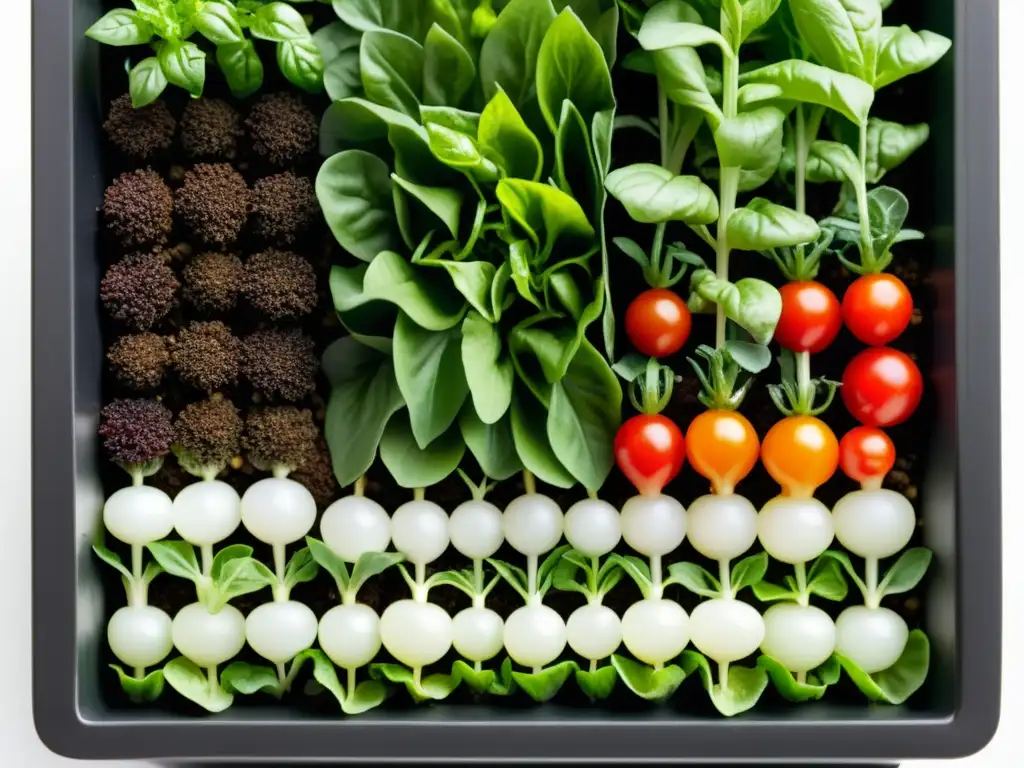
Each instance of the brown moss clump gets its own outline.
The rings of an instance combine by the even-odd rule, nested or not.
[[[170,411],[157,401],[145,399],[117,399],[101,410],[101,422],[98,432],[104,440],[104,446],[114,461],[120,464],[143,464],[166,455],[169,451],[174,437]]]
[[[179,283],[172,270],[158,254],[134,254],[126,257],[109,268],[100,285],[100,298],[111,317],[138,330],[147,330],[165,317],[173,306]]]
[[[201,466],[225,466],[240,452],[243,423],[238,411],[230,400],[215,396],[209,399],[188,405],[178,416],[175,422],[175,443],[177,448],[185,452],[190,460]]]
[[[194,307],[204,312],[227,312],[234,308],[243,284],[244,274],[243,264],[237,255],[217,252],[206,252],[195,256],[183,269],[184,296]]]
[[[249,257],[245,267],[244,291],[251,305],[270,319],[276,321],[301,317],[309,314],[316,307],[316,277],[312,266],[307,260],[292,252],[269,249]]]
[[[283,173],[267,177],[256,182],[252,192],[254,221],[257,233],[267,240],[286,245],[292,243],[310,228],[319,210],[314,187],[309,179],[288,171]]]
[[[190,101],[183,114],[181,124],[181,135],[182,145],[186,153],[193,158],[222,159],[233,159],[236,153],[238,140],[243,134],[240,115],[231,105],[220,99],[206,97]]]
[[[313,421],[311,411],[288,406],[255,409],[246,418],[243,444],[250,462],[259,469],[269,470],[275,467],[282,467],[294,472],[315,457],[318,433]]]
[[[107,230],[126,248],[136,248],[164,244],[172,229],[174,201],[170,189],[156,172],[150,169],[142,169],[119,175],[104,193],[103,217]]]
[[[247,220],[250,200],[250,192],[245,180],[229,163],[207,164],[203,163],[185,173],[183,186],[177,191],[174,201],[174,209],[195,238],[206,244],[223,249],[236,242]]]
[[[251,136],[254,152],[274,164],[282,166],[292,164],[312,152],[316,146],[318,135],[318,121],[313,112],[295,95],[282,92],[265,95],[255,104],[246,122]]]
[[[290,401],[296,401],[312,393],[315,389],[318,364],[313,340],[299,330],[269,330],[254,332],[243,341],[243,372],[255,389],[269,397],[278,397]]]
[[[141,160],[148,160],[159,152],[170,147],[178,124],[163,101],[157,100],[146,106],[137,109],[133,108],[130,95],[125,94],[112,101],[103,129],[110,141],[123,153]]]
[[[334,473],[329,451],[324,441],[320,439],[317,443],[315,453],[303,466],[290,475],[291,479],[300,483],[309,490],[317,504],[318,508],[323,509],[331,504],[337,498],[339,487]]]
[[[108,350],[107,359],[117,379],[123,384],[133,389],[142,390],[152,389],[160,385],[170,361],[170,355],[166,339],[160,335],[150,332],[122,336]]]
[[[178,339],[172,350],[172,359],[179,376],[184,382],[206,392],[211,393],[234,384],[238,377],[241,361],[241,344],[222,321],[196,322],[181,331]]]

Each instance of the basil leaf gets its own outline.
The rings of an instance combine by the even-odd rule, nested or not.
[[[326,92],[333,102],[361,94],[362,83],[359,65],[359,51],[362,34],[337,20],[313,32],[313,39],[319,48],[324,62],[323,80]]]
[[[216,59],[219,67],[224,74],[232,94],[237,98],[246,98],[259,90],[263,84],[264,71],[262,63],[251,41],[247,40],[237,43],[218,46],[216,50]]]
[[[912,125],[904,125],[871,117],[868,127],[867,142],[868,146],[867,163],[867,180],[871,183],[878,183],[885,173],[899,167],[915,152],[926,143],[930,135],[930,129],[927,123]]]
[[[756,31],[770,21],[781,5],[781,0],[744,0],[742,10],[742,31],[740,37],[740,42],[744,42]]]
[[[468,448],[485,474],[492,479],[499,481],[507,479],[522,471],[523,466],[517,454],[512,432],[510,412],[506,412],[500,419],[492,424],[486,424],[482,421],[474,408],[467,404],[460,414],[459,423],[463,438]]]
[[[765,345],[771,340],[781,314],[782,306],[781,296],[775,287],[763,281],[753,278],[744,278],[734,283],[718,279],[711,270],[696,270],[691,277],[691,291],[706,301],[723,307],[726,317],[750,333],[756,343]]]
[[[874,89],[868,84],[856,77],[805,61],[790,60],[773,64],[742,74],[739,81],[745,85],[744,91],[752,85],[765,85],[774,86],[775,90],[760,91],[759,101],[778,98],[824,106],[839,112],[853,122],[859,125],[866,121],[874,99]],[[741,93],[739,98],[749,104],[753,100]]]
[[[514,374],[512,362],[503,348],[502,338],[498,328],[476,312],[469,312],[463,322],[461,351],[463,364],[475,411],[483,423],[492,424],[500,419],[507,411],[511,402]]]
[[[200,33],[208,40],[218,46],[241,43],[245,40],[236,9],[228,3],[207,1],[201,4],[200,8],[191,21]]]
[[[821,232],[818,224],[811,217],[786,207],[775,204],[763,198],[755,198],[746,206],[738,209],[730,216],[727,226],[727,236],[732,247],[741,250],[759,251],[788,246],[794,246],[815,241]]]
[[[806,171],[808,180],[817,183],[828,182],[859,181],[861,174],[861,169],[859,160],[853,150],[844,144],[820,140],[812,143],[809,149]]]
[[[514,392],[510,411],[513,440],[519,457],[524,467],[544,482],[560,488],[571,488],[577,481],[559,461],[552,449],[546,436],[546,420],[547,414],[541,402],[528,392],[524,392],[518,387]]]
[[[539,140],[527,125],[505,91],[499,88],[480,115],[477,137],[480,146],[509,177],[539,181],[543,166],[543,151]]]
[[[480,51],[479,64],[480,81],[483,85],[485,98],[489,100],[497,91],[499,87],[505,91],[515,106],[521,109],[535,96],[535,76],[540,49],[546,33],[556,15],[551,0],[512,0],[503,9],[484,41]]]
[[[436,124],[460,133],[472,136],[476,136],[481,115],[477,113],[448,107],[421,105],[420,110],[421,119],[424,125]]]
[[[425,57],[423,46],[404,35],[385,30],[374,30],[364,33],[360,49],[360,68],[363,87],[367,99],[382,106],[390,108],[414,118],[418,118],[418,109],[421,99]]]
[[[325,218],[335,238],[342,247],[358,259],[371,263],[379,253],[399,247],[392,200],[392,185],[388,167],[379,157],[361,150],[347,150],[331,157],[322,165],[316,180],[316,193]]]
[[[896,28],[886,27],[881,30],[881,49],[878,59],[874,80],[874,89],[880,89],[905,77],[928,69],[944,57],[951,47],[952,43],[948,38],[928,31],[915,32],[906,26]]]
[[[429,139],[430,150],[438,160],[450,167],[469,174],[481,182],[494,182],[499,176],[496,164],[484,157],[475,140],[467,134],[439,124],[429,123],[426,128]]]
[[[491,299],[491,291],[498,272],[492,263],[483,261],[452,261],[451,260],[422,260],[421,265],[443,268],[450,276],[455,287],[469,303],[472,308],[490,323],[496,323],[498,319],[494,314]]]
[[[468,385],[462,362],[460,329],[455,327],[442,331],[425,330],[405,313],[400,313],[396,324],[394,338],[394,359],[396,380],[408,407],[412,430],[418,445],[424,449],[452,425],[468,394]]]
[[[695,176],[676,176],[659,165],[640,163],[617,169],[609,174],[605,181],[606,188],[610,194],[622,203],[632,218],[640,223],[655,224],[670,221],[681,221],[694,225],[707,225],[717,220],[719,212],[718,200],[713,190]]]
[[[430,105],[455,107],[461,103],[469,92],[475,80],[476,68],[473,58],[453,36],[436,24],[428,32],[424,45],[423,94],[423,103]]]
[[[150,41],[153,36],[153,26],[135,11],[126,9],[114,9],[107,13],[86,30],[86,36],[103,44],[115,46],[128,46],[144,44]]]
[[[376,456],[378,444],[390,417],[403,406],[404,401],[396,380],[391,356],[363,345],[350,336],[333,342],[324,353],[322,367],[330,382],[331,392],[326,411],[324,434],[329,447],[335,476],[342,487],[352,484],[370,468]]]
[[[311,37],[301,39],[284,41],[277,45],[277,63],[283,75],[295,86],[310,93],[316,93],[322,90],[324,65],[319,49]]]
[[[785,117],[781,110],[774,107],[763,107],[752,111],[743,113],[734,118],[724,120],[714,131],[714,139],[718,152],[721,166],[752,170],[768,166],[774,170],[781,159],[783,148],[783,129]]]
[[[707,116],[714,128],[723,118],[722,112],[710,91],[704,66],[699,55],[694,49],[682,47],[663,50],[651,53],[659,82],[669,100],[684,107],[692,107],[701,111]]]
[[[309,37],[309,32],[301,14],[285,2],[271,2],[256,8],[251,15],[249,25],[252,36],[258,39],[276,42],[280,42],[301,40]]]
[[[725,344],[725,350],[729,357],[742,369],[751,373],[759,373],[765,370],[771,363],[771,351],[765,345],[735,340],[728,340]]]
[[[407,410],[400,410],[390,418],[380,443],[380,458],[397,484],[404,488],[423,488],[436,484],[454,472],[463,456],[466,447],[457,429],[454,425],[422,449],[413,434]]]
[[[168,85],[168,80],[163,71],[159,60],[155,57],[147,57],[134,66],[129,74],[129,87],[133,108],[137,109],[148,105],[155,101],[161,95]]]
[[[872,82],[878,55],[882,15],[879,0],[790,0],[789,4],[797,29],[816,59],[826,67]]]
[[[219,550],[213,558],[210,575],[211,579],[215,582],[219,581],[225,565],[233,559],[251,557],[253,552],[252,547],[245,545],[235,544],[226,546]]]
[[[206,71],[205,62],[206,54],[194,43],[178,41],[167,41],[159,48],[158,57],[162,71],[169,82],[186,90],[193,96],[201,95],[204,87]]]
[[[637,38],[642,47],[649,52],[678,47],[689,47],[694,48],[705,45],[717,45],[725,57],[733,56],[732,47],[718,31],[691,20],[690,9],[686,4],[677,0],[664,0],[651,8],[646,14]]]

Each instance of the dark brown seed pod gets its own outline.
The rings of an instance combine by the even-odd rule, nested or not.
[[[258,468],[267,470],[280,466],[292,472],[302,467],[315,456],[318,433],[309,410],[287,406],[258,408],[250,412],[246,419],[243,444],[250,462]]]
[[[227,248],[236,242],[246,222],[249,213],[250,193],[244,178],[228,163],[207,164],[203,163],[184,173],[184,184],[177,192],[174,199],[174,210],[191,233],[198,241],[220,249]]]
[[[222,321],[194,322],[181,331],[172,351],[172,359],[176,370],[182,381],[207,393],[212,393],[235,384],[240,370],[241,358],[241,344]]]
[[[246,123],[255,153],[276,165],[282,166],[292,164],[312,152],[316,146],[318,135],[318,120],[312,111],[294,94],[282,92],[264,95],[253,107]]]
[[[234,308],[244,280],[244,267],[239,257],[234,254],[214,252],[200,253],[190,260],[183,269],[184,293],[186,300],[199,310],[205,312],[227,312]]]
[[[181,123],[181,139],[183,148],[189,157],[213,160],[231,160],[236,156],[238,140],[244,135],[240,114],[228,103],[220,99],[203,97],[191,100],[184,111]]]
[[[319,207],[313,184],[309,179],[288,171],[258,180],[253,187],[253,213],[255,228],[258,235],[271,242],[286,245],[290,244],[310,228],[319,211]]]
[[[146,106],[137,109],[132,107],[130,94],[125,94],[112,101],[103,129],[111,143],[125,154],[143,161],[148,160],[161,151],[171,146],[177,126],[177,122],[163,101],[157,100]]]
[[[173,272],[160,255],[151,253],[129,255],[109,268],[100,285],[100,298],[111,317],[138,330],[147,330],[165,317],[173,306],[179,283]]]
[[[170,411],[157,401],[145,399],[120,399],[113,401],[102,409],[100,426],[98,432],[104,440],[104,447],[115,462],[122,464],[143,464],[166,455],[169,451],[174,437]]]
[[[146,390],[158,387],[163,379],[166,369],[170,362],[170,356],[167,341],[163,336],[150,332],[122,336],[108,349],[107,358],[112,370],[119,381],[128,387],[139,390]]]
[[[243,373],[257,391],[271,398],[277,397],[289,401],[296,401],[314,392],[318,364],[313,340],[298,330],[268,330],[254,332],[243,340]]]
[[[104,193],[103,218],[107,229],[125,248],[139,248],[164,244],[172,229],[174,201],[170,189],[156,172],[150,169],[142,169],[119,175]]]
[[[236,407],[226,398],[215,396],[209,399],[190,404],[180,413],[175,421],[175,444],[200,466],[224,466],[240,453],[243,421]]]
[[[316,305],[316,276],[311,264],[305,259],[294,253],[273,248],[249,257],[245,267],[244,291],[248,300],[253,307],[273,321],[302,317],[312,312]]]

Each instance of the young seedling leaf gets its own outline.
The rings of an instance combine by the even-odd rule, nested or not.
[[[625,574],[630,576],[640,589],[642,594],[646,597],[649,593],[652,587],[651,574],[649,565],[638,557],[630,555],[624,556],[616,554],[611,554],[608,559],[619,565]]]
[[[483,669],[478,671],[464,661],[456,660],[453,664],[451,676],[467,686],[474,694],[481,695],[488,693],[497,679],[497,674],[492,670]]]
[[[791,589],[764,581],[751,585],[755,596],[760,602],[773,602],[785,600],[795,600],[800,596]]]
[[[344,561],[325,544],[321,541],[312,537],[307,537],[306,541],[309,551],[318,564],[334,578],[339,594],[344,594],[349,589],[349,573],[348,568]]]
[[[499,560],[488,558],[487,561],[508,584],[522,597],[524,601],[528,601],[530,596],[527,591],[527,573],[522,569]]]
[[[724,716],[731,717],[751,709],[757,702],[768,684],[768,676],[764,669],[759,668],[751,669],[734,665],[729,667],[727,681],[715,683],[708,660],[697,651],[683,651],[680,662],[687,674],[697,671],[716,709]]]
[[[352,570],[348,589],[356,592],[371,578],[400,563],[404,562],[405,558],[402,554],[390,552],[368,552],[363,554],[355,564]]]
[[[788,701],[795,702],[802,702],[821,699],[827,689],[827,685],[820,685],[798,682],[790,671],[775,659],[766,655],[761,655],[757,661],[757,666],[767,673],[779,694]]]
[[[194,663],[183,657],[178,657],[166,663],[163,669],[165,681],[180,695],[212,713],[224,711],[233,704],[233,695],[224,690],[220,685],[211,685],[203,671]]]
[[[866,601],[871,597],[867,593],[867,588],[865,584],[858,575],[851,561],[849,556],[844,553],[828,550],[821,555],[819,559],[824,558],[830,558],[839,564],[849,577],[857,585]]]
[[[907,644],[902,654],[895,664],[888,669],[873,675],[868,675],[850,659],[840,654],[836,654],[840,665],[854,683],[866,697],[873,701],[895,705],[901,705],[923,685],[928,673],[930,658],[930,646],[926,636],[921,630],[915,630],[910,633]]]
[[[316,576],[319,570],[319,566],[308,547],[305,547],[297,551],[290,559],[286,567],[284,580],[286,588],[290,589],[298,584],[312,581]]]
[[[580,689],[593,701],[600,701],[606,699],[612,694],[619,676],[618,670],[610,664],[593,671],[578,668],[575,673],[575,680]]]
[[[839,602],[845,599],[848,593],[848,585],[838,562],[830,558],[819,558],[811,568],[808,577],[808,588],[811,593],[828,600]]]
[[[748,557],[737,563],[732,572],[732,585],[733,594],[737,595],[742,589],[761,583],[768,569],[768,555],[765,551]]]
[[[905,593],[917,586],[923,578],[932,560],[932,552],[922,546],[905,551],[896,562],[889,568],[878,587],[878,591],[880,598],[888,595]]]
[[[252,665],[245,662],[235,661],[221,672],[220,681],[224,690],[231,694],[251,695],[262,691],[273,694],[279,695],[281,691],[280,681],[275,670],[269,667]]]
[[[542,670],[536,673],[512,672],[512,678],[518,686],[524,690],[528,696],[536,702],[541,703],[549,701],[558,693],[569,678],[578,668],[574,661],[565,661]]]
[[[638,662],[620,655],[611,655],[611,665],[625,685],[635,694],[648,701],[664,701],[674,693],[686,678],[687,674],[682,668],[676,665],[668,665],[659,671]]]
[[[127,674],[117,663],[108,665],[118,676],[121,687],[133,702],[138,703],[152,702],[159,698],[164,688],[164,673],[162,669],[156,669],[140,679]]]
[[[683,562],[670,565],[668,569],[670,576],[666,583],[674,583],[679,584],[689,591],[702,597],[715,598],[721,597],[722,587],[719,581],[709,572],[704,568],[694,563]]]
[[[194,548],[191,544],[183,541],[160,541],[149,544],[147,548],[155,559],[168,574],[198,583],[202,577]]]
[[[133,579],[131,572],[122,562],[120,557],[115,553],[108,549],[101,543],[95,543],[92,548],[95,554],[106,563],[120,572],[125,579],[130,583]]]
[[[215,554],[211,568],[211,579],[215,582],[219,580],[223,571],[224,565],[234,559],[251,557],[253,552],[252,547],[240,544],[233,544],[224,547]]]

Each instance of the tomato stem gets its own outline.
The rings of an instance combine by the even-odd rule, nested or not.
[[[719,280],[728,281],[730,246],[728,239],[728,223],[735,209],[741,168],[736,167],[723,167],[720,172],[720,210],[717,228],[716,275]],[[738,113],[739,63],[739,45],[733,56],[726,56],[724,62],[723,85],[723,114],[726,119],[734,119]],[[718,304],[716,308],[716,348],[720,349],[725,345],[727,321],[723,305]]]
[[[805,131],[805,118],[803,104],[798,104],[796,108],[796,171],[795,184],[796,210],[801,213],[806,213],[806,165],[808,156],[807,139]]]

